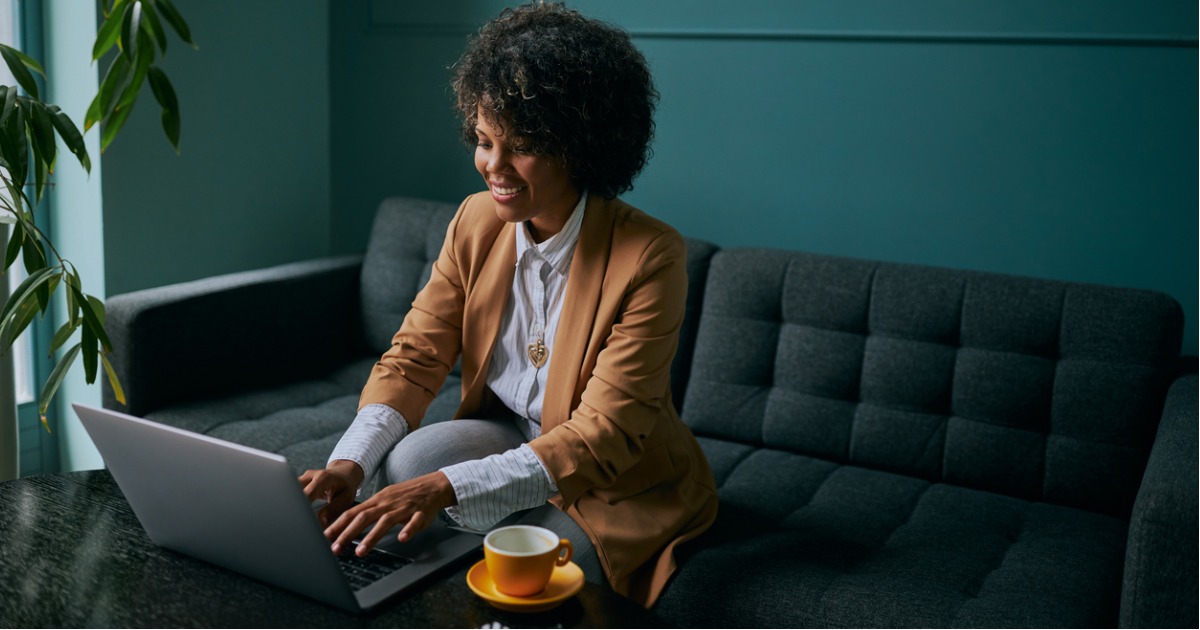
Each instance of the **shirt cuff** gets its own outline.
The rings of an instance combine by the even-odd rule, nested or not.
[[[526,443],[503,453],[441,468],[454,489],[458,504],[446,510],[447,514],[461,525],[478,530],[486,530],[513,512],[541,505],[558,492],[553,480],[537,456]]]
[[[329,456],[328,463],[337,460],[350,460],[360,465],[364,472],[364,482],[361,488],[368,488],[380,465],[394,446],[407,435],[409,426],[402,414],[387,405],[379,404],[370,404],[360,409],[352,424],[343,435]]]

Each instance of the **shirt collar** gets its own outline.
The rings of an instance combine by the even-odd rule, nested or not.
[[[541,243],[534,243],[525,222],[520,222],[516,234],[517,265],[523,260],[527,251],[545,260],[560,274],[566,274],[580,231],[588,195],[586,191],[581,196],[564,227],[556,234]]]

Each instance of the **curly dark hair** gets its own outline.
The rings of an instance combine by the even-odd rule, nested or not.
[[[455,65],[452,85],[462,123],[462,137],[470,146],[476,143],[475,128],[480,107],[489,122],[501,129],[509,125],[530,144],[531,152],[564,160],[574,184],[608,199],[632,189],[634,180],[651,155],[650,144],[654,131],[653,115],[658,98],[646,61],[624,30],[584,16],[557,3],[538,3],[507,9],[480,29]]]

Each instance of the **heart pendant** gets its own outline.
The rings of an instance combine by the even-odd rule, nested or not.
[[[548,350],[541,339],[527,345],[527,349],[528,357],[535,368],[540,368],[545,364],[548,357]]]

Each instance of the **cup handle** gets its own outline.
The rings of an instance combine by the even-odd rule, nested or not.
[[[556,566],[564,566],[570,562],[573,556],[573,546],[570,540],[562,537],[559,544],[559,556],[556,561]]]

